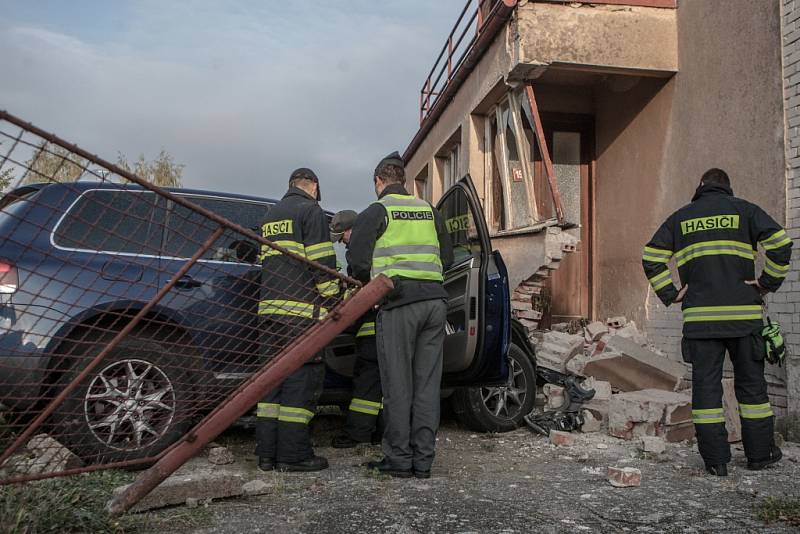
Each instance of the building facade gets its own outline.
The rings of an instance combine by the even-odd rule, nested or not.
[[[538,0],[488,0],[468,3],[420,93],[420,128],[405,153],[409,183],[419,196],[434,201],[459,177],[469,173],[480,195],[495,245],[508,261],[516,313],[532,328],[578,318],[602,319],[622,314],[645,330],[651,341],[671,357],[679,360],[680,310],[664,308],[651,290],[641,271],[641,249],[663,219],[689,201],[705,169],[718,166],[730,173],[735,193],[760,205],[798,237],[800,184],[800,61],[800,11],[793,0],[600,0],[593,2]],[[800,292],[796,265],[783,290],[772,298],[769,309],[783,324],[795,353],[800,353],[800,326],[797,299]],[[772,400],[778,414],[799,410],[797,390],[787,389],[787,369],[777,368],[768,371]],[[797,367],[788,366],[790,381]]]

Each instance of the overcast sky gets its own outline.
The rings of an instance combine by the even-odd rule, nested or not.
[[[465,0],[370,0],[134,1],[0,0],[0,107],[112,161],[120,151],[132,159],[143,153],[150,159],[163,147],[185,166],[184,186],[276,197],[283,195],[290,170],[300,166],[312,166],[321,178],[324,206],[330,209],[361,208],[373,198],[371,173],[379,158],[393,150],[403,151],[418,127],[418,91]]]

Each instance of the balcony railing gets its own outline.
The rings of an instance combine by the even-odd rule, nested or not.
[[[439,99],[453,80],[455,74],[464,63],[467,57],[474,49],[477,41],[486,25],[496,16],[501,7],[513,7],[517,0],[467,0],[461,12],[426,79],[421,89],[420,96],[420,123],[424,122]]]

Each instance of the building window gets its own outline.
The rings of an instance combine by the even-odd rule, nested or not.
[[[442,175],[443,179],[443,193],[448,190],[460,180],[461,176],[460,171],[459,160],[460,144],[457,143],[451,147],[443,158],[443,171]]]
[[[432,203],[432,192],[431,181],[429,177],[429,169],[427,164],[420,173],[416,176],[414,181],[415,193],[417,197]]]
[[[532,116],[525,91],[510,92],[499,104],[490,111],[485,127],[487,175],[485,187],[487,216],[492,232],[514,231],[530,228],[551,217],[552,210],[547,192],[548,185],[542,177],[541,158],[534,129]]]

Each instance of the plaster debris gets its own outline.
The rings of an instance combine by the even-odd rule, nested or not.
[[[666,444],[664,440],[660,437],[652,436],[642,436],[640,439],[639,447],[641,451],[651,453],[657,454],[661,454],[665,452],[666,448]]]
[[[209,463],[217,465],[225,465],[234,463],[235,459],[234,455],[228,448],[220,446],[208,448],[208,459]]]

